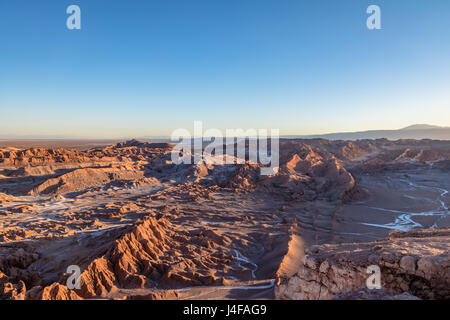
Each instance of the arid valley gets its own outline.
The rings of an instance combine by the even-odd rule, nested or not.
[[[172,144],[133,140],[122,142],[65,142],[62,147],[54,142],[37,141],[18,144],[0,141],[0,299],[339,299],[375,298],[386,299],[450,299],[450,267],[449,254],[450,228],[450,141],[426,140],[404,140],[390,141],[386,139],[352,141],[316,139],[280,139],[280,172],[271,176],[259,176],[259,166],[248,163],[229,165],[174,165],[170,156]],[[363,289],[367,276],[366,267],[375,264],[381,267],[383,289],[372,292]],[[67,287],[67,268],[74,265],[81,269],[81,288],[72,290]]]

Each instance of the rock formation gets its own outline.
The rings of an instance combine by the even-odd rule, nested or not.
[[[406,293],[424,299],[450,299],[450,257],[449,253],[450,229],[438,229],[403,232],[393,232],[388,239],[367,243],[357,243],[333,245],[323,245],[310,248],[306,253],[301,266],[296,274],[289,278],[279,278],[275,291],[277,299],[311,300],[353,297],[361,296],[361,291],[357,291],[367,286],[366,281],[370,275],[367,271],[369,266],[379,266],[381,273],[381,286],[384,291],[394,296]],[[368,294],[367,298],[376,298],[376,295]]]

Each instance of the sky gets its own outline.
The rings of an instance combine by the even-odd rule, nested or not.
[[[279,128],[282,135],[295,135],[378,129],[398,129],[418,122],[450,127],[450,0],[339,0],[107,0],[0,0],[0,137],[16,136],[108,138],[155,136],[169,136],[174,129],[185,128],[192,131],[194,121],[202,120],[205,128],[231,129],[238,128]],[[369,30],[366,26],[368,5],[378,5],[381,9],[381,30]],[[81,30],[69,30],[66,25],[68,5],[78,5],[81,10]]]

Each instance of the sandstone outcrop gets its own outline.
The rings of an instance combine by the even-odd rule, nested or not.
[[[306,253],[303,262],[296,275],[289,278],[280,278],[275,290],[277,299],[311,300],[322,299],[331,299],[346,292],[353,291],[366,287],[366,282],[370,274],[367,273],[368,267],[374,265],[379,267],[381,271],[381,288],[390,294],[397,295],[405,293],[424,299],[450,299],[450,256],[449,252],[450,234],[450,229],[440,229],[405,232],[393,232],[388,239],[367,243],[360,243],[333,245],[324,245],[310,248]],[[368,298],[375,297],[368,294]]]
[[[355,187],[355,181],[352,175],[346,170],[341,162],[331,154],[325,151],[303,144],[293,142],[284,144],[280,156],[280,169],[278,173],[262,182],[265,186],[276,192],[283,193],[290,196],[294,199],[306,201],[321,198],[332,200],[336,200],[341,199],[344,195]]]
[[[54,283],[39,290],[33,287],[32,292],[28,293],[26,283],[21,280],[15,282],[13,277],[1,273],[0,288],[0,295],[5,299],[20,299],[31,298],[47,300],[64,300],[111,297],[119,289],[167,288],[221,284],[226,283],[225,275],[233,270],[229,263],[233,258],[224,247],[230,244],[230,240],[209,228],[202,228],[194,232],[179,233],[174,231],[168,220],[148,217],[139,222],[115,241],[106,254],[92,261],[81,275],[81,290],[69,290],[64,281],[60,283]],[[18,265],[24,269],[37,257],[22,250],[20,255],[15,254],[8,260],[1,260],[0,269],[13,274],[14,266]]]

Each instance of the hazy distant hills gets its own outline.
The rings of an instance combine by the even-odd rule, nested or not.
[[[415,139],[419,140],[423,139],[444,140],[450,140],[450,127],[443,127],[425,124],[415,124],[404,128],[396,130],[375,130],[356,132],[350,132],[334,133],[315,135],[298,135],[282,136],[282,138],[297,139],[315,139],[320,138],[332,140],[353,140],[376,139],[386,138],[390,140],[409,139]],[[106,142],[116,142],[122,140],[128,140],[134,137],[126,137],[111,139],[105,139],[85,138],[66,136],[36,136],[30,135],[24,136],[4,135],[0,135],[0,140],[21,140],[25,141],[37,139],[42,140],[92,140]],[[145,136],[136,138],[140,140],[151,140],[154,142],[170,142],[170,137],[158,136],[160,137]]]
[[[396,130],[375,130],[356,132],[333,133],[320,135],[289,136],[284,138],[300,138],[304,139],[315,138],[320,138],[332,140],[347,140],[370,139],[376,139],[385,138],[390,140],[409,139],[423,139],[446,140],[450,140],[450,127],[442,127],[423,124],[417,124]]]

